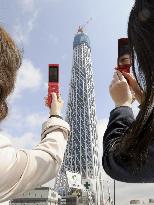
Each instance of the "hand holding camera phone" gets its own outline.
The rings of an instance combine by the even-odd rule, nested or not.
[[[59,90],[59,86],[60,88],[59,83],[59,64],[49,64],[49,74],[48,89],[48,106],[51,107],[52,99],[52,95],[50,94],[55,93],[56,93],[58,98],[60,93]]]
[[[128,43],[128,38],[122,38],[118,40],[118,53],[117,66],[116,70],[119,70],[121,72],[123,71],[127,73],[130,73],[131,62],[131,58],[130,51]]]

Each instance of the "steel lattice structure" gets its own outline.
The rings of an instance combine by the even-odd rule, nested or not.
[[[66,174],[66,170],[77,173],[80,173],[84,179],[87,178],[96,179],[96,190],[98,195],[99,191],[98,192],[99,186],[98,182],[99,174],[98,147],[98,138],[96,128],[96,110],[95,101],[94,86],[92,64],[91,55],[91,51],[90,42],[88,36],[80,29],[74,38],[73,47],[73,62],[71,75],[71,79],[69,91],[68,105],[67,106],[66,121],[70,124],[71,130],[71,134],[64,157],[64,161],[61,169],[56,179],[55,188],[61,195],[68,195],[71,191],[68,186],[67,181]],[[98,203],[91,202],[90,203],[91,199],[88,204],[93,204],[97,205]],[[99,198],[98,196],[95,198]],[[97,201],[97,199],[94,200]]]

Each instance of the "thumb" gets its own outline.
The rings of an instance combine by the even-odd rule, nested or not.
[[[52,92],[54,93],[51,93],[52,97],[52,101],[55,102],[57,100],[57,96],[56,93]]]

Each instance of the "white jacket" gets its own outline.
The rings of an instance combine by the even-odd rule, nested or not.
[[[65,150],[69,133],[69,127],[68,123],[61,119],[54,117],[50,118],[43,124],[42,129],[41,141],[34,149],[30,150],[16,150],[11,144],[10,140],[0,134],[0,202],[6,201],[12,199],[18,194],[34,188],[43,184],[54,178],[57,174],[60,167],[62,163]]]

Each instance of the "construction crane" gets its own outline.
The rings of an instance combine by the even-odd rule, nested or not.
[[[84,25],[80,26],[79,25],[78,32],[83,32],[84,28],[92,21],[92,17],[89,17],[91,18],[87,21],[86,22]]]

